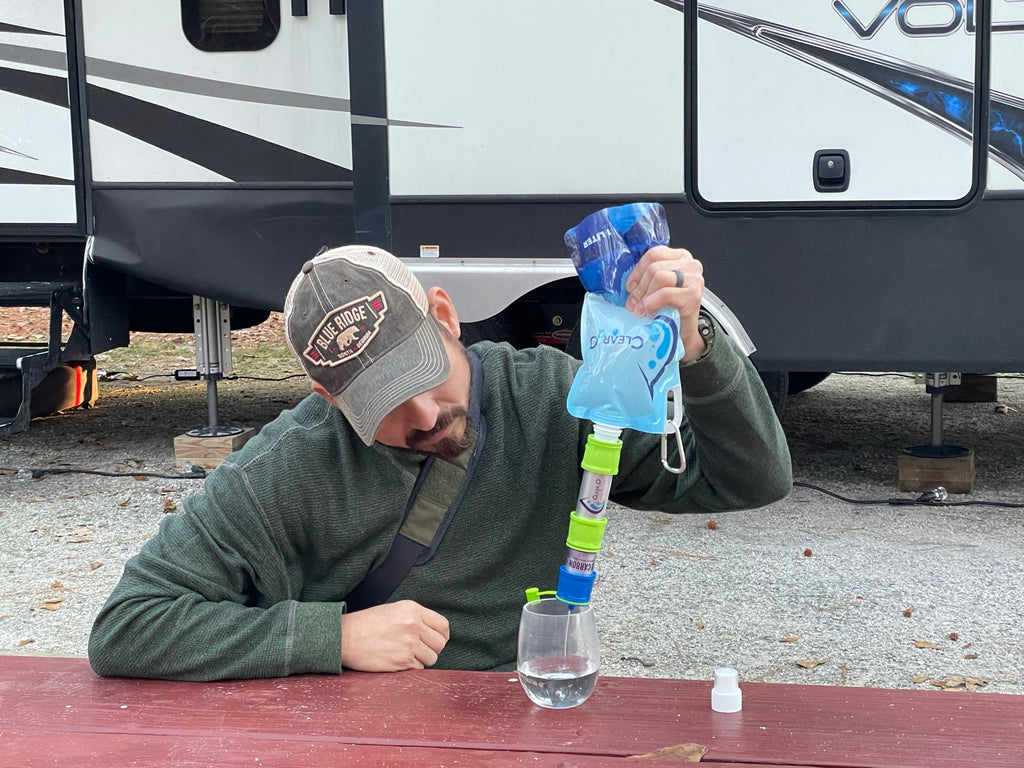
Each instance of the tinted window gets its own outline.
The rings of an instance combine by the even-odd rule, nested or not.
[[[193,46],[204,51],[235,51],[260,50],[270,45],[276,37],[280,24],[280,0],[181,0],[182,25],[185,36]]]

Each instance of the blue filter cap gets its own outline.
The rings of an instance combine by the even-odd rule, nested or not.
[[[561,565],[559,571],[556,593],[556,598],[570,605],[586,605],[590,603],[591,594],[596,578],[596,572],[592,571],[586,574],[581,574],[568,570],[565,565]]]

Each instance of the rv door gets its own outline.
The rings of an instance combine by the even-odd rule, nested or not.
[[[18,0],[0,0],[0,234],[42,233],[47,236],[80,234],[82,190],[80,183],[76,184],[76,132],[77,94],[69,86],[69,69],[74,73],[73,29],[69,34],[62,0],[39,0],[29,3]]]

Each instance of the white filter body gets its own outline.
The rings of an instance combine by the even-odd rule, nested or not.
[[[597,552],[584,552],[570,548],[568,548],[565,566],[569,571],[585,575],[595,571]]]
[[[738,684],[738,672],[731,668],[717,668],[714,674],[714,683],[711,695],[711,706],[714,712],[733,713],[742,710],[742,693]]]
[[[613,477],[584,470],[576,511],[583,518],[598,519],[605,517],[605,508],[610,494]]]

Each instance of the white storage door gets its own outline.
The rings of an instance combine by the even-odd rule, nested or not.
[[[384,0],[391,195],[465,195],[678,194],[683,192],[683,125],[684,17],[678,10],[650,0],[525,0],[514,4],[500,0]]]
[[[973,154],[975,47],[973,3],[875,0],[768,3],[757,0],[720,0],[700,3],[697,34],[696,191],[709,204],[755,203],[952,202],[970,197],[976,178]],[[846,188],[816,186],[816,154],[833,150],[846,154]]]

